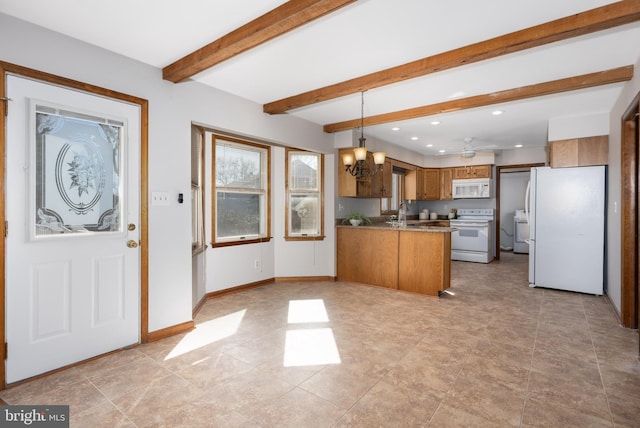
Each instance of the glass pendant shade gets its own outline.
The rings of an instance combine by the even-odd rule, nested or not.
[[[342,155],[343,164],[346,166],[350,166],[353,165],[354,161],[354,155],[350,153],[347,153]]]
[[[385,161],[386,155],[386,153],[384,152],[375,152],[373,153],[374,163],[377,165],[383,165]]]
[[[365,160],[367,155],[367,151],[366,147],[356,147],[358,148],[354,148],[355,157],[356,161],[363,161]]]

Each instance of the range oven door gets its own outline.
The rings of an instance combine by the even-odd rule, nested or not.
[[[452,233],[452,250],[476,252],[489,253],[489,226],[488,222],[466,222],[452,221],[450,226],[459,229]]]

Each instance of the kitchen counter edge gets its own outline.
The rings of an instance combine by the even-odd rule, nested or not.
[[[410,224],[406,226],[394,226],[390,224],[384,223],[374,223],[370,225],[361,225],[357,226],[347,225],[336,225],[336,227],[344,228],[367,229],[386,230],[409,231],[437,233],[449,233],[459,230],[454,227],[448,227],[432,226],[417,224]]]

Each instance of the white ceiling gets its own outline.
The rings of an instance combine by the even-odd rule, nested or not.
[[[202,83],[262,104],[467,45],[611,3],[606,0],[561,1],[465,0],[358,0],[344,8],[192,77]],[[282,4],[281,0],[112,0],[105,2],[78,0],[0,0],[0,11],[157,67],[162,68]],[[364,116],[379,114],[635,64],[640,56],[640,37],[640,22],[555,43],[367,91],[365,95]],[[624,85],[620,83],[588,89],[365,128],[365,136],[378,138],[425,154],[437,154],[441,148],[451,153],[462,150],[465,138],[472,137],[474,147],[512,149],[516,143],[529,147],[546,145],[548,119],[609,112]],[[293,110],[288,113],[322,125],[359,118],[361,106],[360,93]],[[490,113],[497,109],[505,112],[498,117]],[[442,122],[436,126],[429,124],[435,120]]]

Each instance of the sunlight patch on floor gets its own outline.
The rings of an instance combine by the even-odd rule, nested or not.
[[[287,331],[286,336],[284,358],[284,366],[289,367],[333,364],[337,364],[341,362],[332,328],[300,328]],[[308,299],[304,300],[289,300],[288,324],[322,323],[328,323],[329,319],[323,299]]]
[[[331,328],[322,328],[318,329],[311,329],[289,330],[286,335],[284,362],[284,367],[307,366],[314,365],[337,364],[341,362],[334,336]]]
[[[174,358],[205,346],[233,335],[237,332],[246,312],[246,309],[217,318],[198,324],[195,329],[187,334],[172,350],[164,359],[167,360]]]
[[[289,301],[288,323],[292,324],[295,323],[312,323],[329,322],[329,320],[324,303],[323,299],[309,299],[307,300],[293,300]]]

